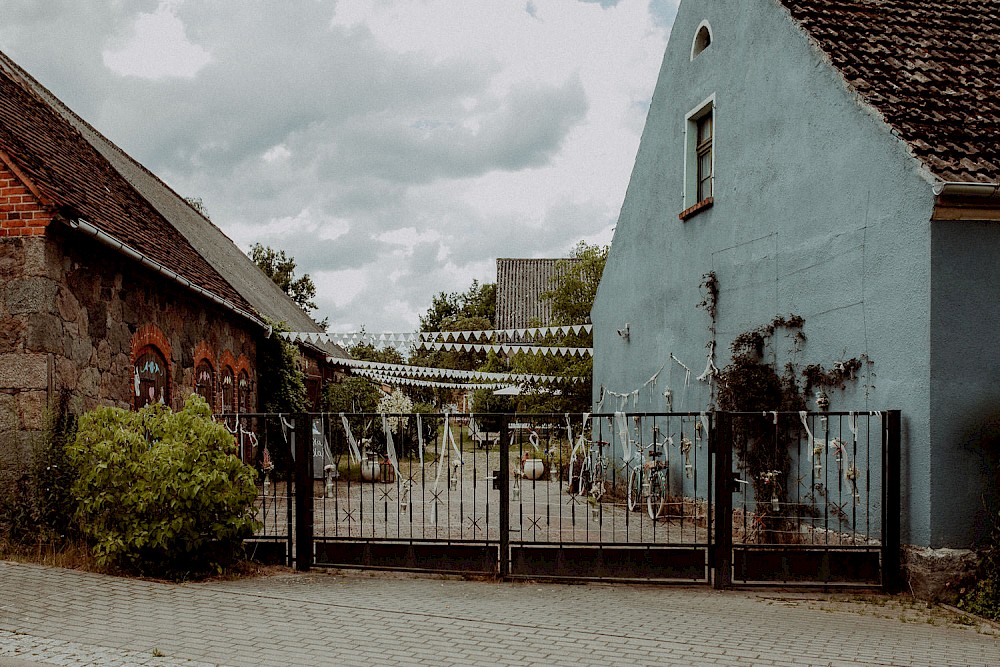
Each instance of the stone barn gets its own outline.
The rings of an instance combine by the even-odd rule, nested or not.
[[[24,465],[29,443],[43,430],[47,405],[61,392],[71,392],[75,411],[103,404],[135,409],[155,400],[177,409],[193,391],[203,395],[216,412],[248,412],[257,410],[257,347],[271,332],[270,322],[282,322],[295,331],[320,332],[320,327],[251,262],[237,246],[184,199],[72,111],[6,56],[0,53],[0,453],[9,471]],[[304,364],[312,397],[318,399],[325,357],[340,351],[306,349]]]

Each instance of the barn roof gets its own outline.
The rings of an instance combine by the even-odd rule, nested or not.
[[[875,108],[934,176],[944,181],[994,183],[1000,178],[1000,0],[779,0],[864,101]]]
[[[235,310],[286,322],[294,330],[321,331],[320,327],[248,258],[220,229],[191,207],[182,197],[76,114],[4,54],[0,52],[0,148],[32,182],[53,212],[76,214],[96,228],[222,300]]]

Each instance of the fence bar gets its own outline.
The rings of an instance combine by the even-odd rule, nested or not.
[[[506,578],[510,573],[510,459],[509,418],[505,415],[501,418],[499,445],[500,454],[499,507],[499,577]]]
[[[717,589],[729,588],[732,584],[732,560],[733,486],[732,414],[720,412],[715,414],[715,425],[714,436],[710,440],[710,451],[714,451],[715,459],[715,481],[714,485],[715,503],[714,539],[709,552],[715,557],[711,559],[714,569],[713,586]]]
[[[900,590],[901,575],[900,566],[900,531],[901,504],[900,491],[901,413],[898,409],[884,413],[885,417],[883,436],[883,463],[882,503],[883,511],[882,524],[883,528],[882,543],[882,585],[885,592],[894,593]]]
[[[314,516],[312,423],[309,415],[299,414],[293,418],[294,428],[292,438],[295,457],[295,562],[297,571],[307,571],[311,569],[313,558],[313,542],[314,534],[313,520]]]

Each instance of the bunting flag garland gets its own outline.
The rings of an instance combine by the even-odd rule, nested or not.
[[[394,376],[380,375],[374,372],[362,370],[357,370],[355,374],[381,384],[392,386],[407,386],[437,389],[473,390],[480,389],[487,389],[493,391],[510,387],[515,385],[503,383],[457,383],[437,382]]]
[[[593,348],[585,347],[541,346],[510,344],[496,345],[492,344],[421,341],[415,344],[415,348],[432,350],[490,352],[507,356],[522,353],[536,355],[576,356],[580,357],[593,356]]]
[[[573,383],[585,381],[585,378],[575,376],[565,377],[559,376],[473,371],[416,366],[329,357],[328,362],[335,365],[345,366],[352,369],[376,371],[379,375],[424,378],[435,378],[469,380],[511,384],[532,383],[552,384],[569,382]]]
[[[548,354],[592,356],[592,348],[583,348],[543,346],[532,346],[527,344],[536,339],[552,335],[560,336],[590,334],[593,328],[592,324],[582,324],[518,329],[492,330],[420,332],[402,333],[393,332],[381,333],[355,332],[346,333],[279,332],[280,336],[292,342],[300,342],[312,344],[331,343],[347,348],[360,344],[370,344],[378,348],[391,347],[402,352],[414,347],[421,349],[456,349],[456,347],[436,347],[445,344],[462,344],[461,351],[490,351],[507,354],[527,351],[533,354]]]

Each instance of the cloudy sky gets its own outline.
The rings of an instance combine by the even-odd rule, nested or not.
[[[579,241],[608,243],[621,206],[677,0],[0,0],[0,48],[77,112],[184,196],[201,198],[210,217],[245,251],[255,241],[289,252],[318,285],[316,318],[329,317],[331,331],[413,331],[436,293],[466,290],[473,279],[493,283],[497,257],[562,257]]]

